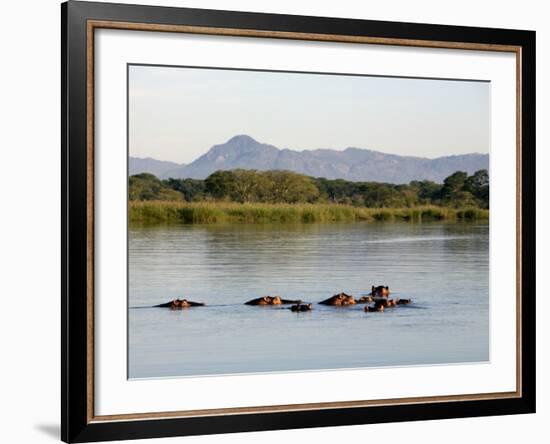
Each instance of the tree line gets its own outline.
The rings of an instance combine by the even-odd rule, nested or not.
[[[389,208],[412,207],[420,205],[437,205],[457,208],[468,207],[489,208],[489,178],[487,170],[480,170],[471,175],[461,171],[457,171],[449,176],[440,184],[426,180],[397,185],[388,183],[372,182],[355,182],[339,179],[314,178],[301,174],[288,171],[265,171],[238,169],[225,171],[216,171],[204,180],[192,179],[172,179],[162,180],[146,172],[129,177],[129,199],[133,201],[161,200],[168,201],[230,201],[244,203],[258,202],[263,203],[331,203],[376,208]]]

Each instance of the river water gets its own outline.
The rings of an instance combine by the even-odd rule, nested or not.
[[[350,223],[344,224],[256,225],[252,224],[133,226],[129,228],[128,373],[129,378],[145,378],[332,369],[386,366],[422,365],[488,361],[489,354],[489,229],[487,224],[467,223]],[[413,304],[387,310],[383,313],[365,313],[362,305],[346,307],[328,307],[315,303],[342,291],[358,297],[368,292],[372,285],[389,285],[393,297],[412,298]],[[280,306],[264,307],[242,305],[247,300],[264,295],[275,295],[314,303],[314,311],[296,314]],[[178,311],[150,307],[177,297],[202,302],[207,306]]]

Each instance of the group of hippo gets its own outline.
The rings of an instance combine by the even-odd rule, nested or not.
[[[342,292],[318,303],[330,306],[348,306],[358,304],[365,304],[364,312],[383,312],[386,307],[392,307],[411,303],[411,299],[394,299],[389,297],[390,293],[388,286],[372,286],[369,294],[358,299],[356,299],[351,295]],[[272,305],[292,305],[288,308],[294,312],[303,312],[312,310],[313,306],[311,303],[305,304],[300,300],[294,300],[284,299],[279,296],[265,296],[245,302],[245,305],[261,306]],[[204,303],[188,301],[187,299],[178,299],[169,302],[157,305],[154,307],[165,307],[173,309],[180,309],[198,306],[204,306]]]

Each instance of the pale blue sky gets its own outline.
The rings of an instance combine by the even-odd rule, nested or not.
[[[129,67],[129,155],[188,163],[205,153],[212,145],[224,143],[234,135],[247,134],[261,142],[296,150],[327,148],[342,150],[348,147],[368,148],[389,153],[433,158],[446,155],[477,152],[488,153],[490,142],[490,83],[482,82],[290,73],[142,66]]]

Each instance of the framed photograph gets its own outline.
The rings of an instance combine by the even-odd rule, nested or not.
[[[69,1],[62,6],[62,440],[81,442],[527,413],[535,412],[535,32],[527,31]]]

